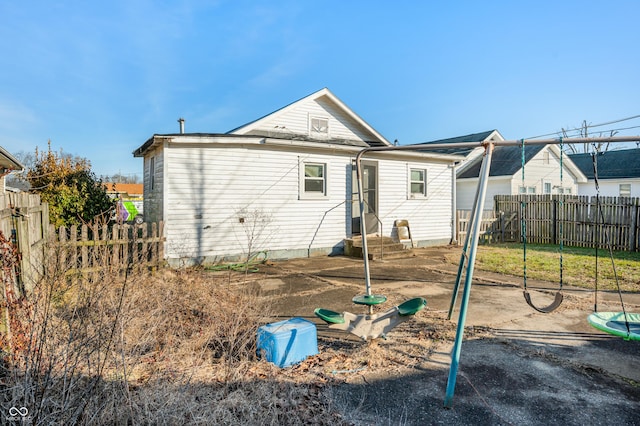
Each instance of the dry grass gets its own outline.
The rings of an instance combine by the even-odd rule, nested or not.
[[[74,276],[56,262],[36,286],[30,297],[12,304],[9,311],[14,321],[13,336],[2,335],[0,413],[7,413],[11,407],[27,407],[31,424],[139,424],[170,425],[199,424],[239,424],[256,425],[351,424],[340,413],[345,411],[332,397],[333,386],[367,375],[402,374],[426,361],[437,343],[454,338],[455,328],[439,314],[423,311],[396,329],[392,341],[378,340],[366,343],[355,339],[319,337],[319,354],[289,368],[281,369],[256,357],[256,336],[258,327],[274,320],[269,308],[277,297],[260,294],[260,277],[248,282],[246,274],[235,272],[216,274],[196,269],[130,273],[125,277],[107,268],[91,276]]]
[[[60,269],[39,281],[27,303],[14,304],[10,310],[14,323],[21,323],[20,333],[3,337],[0,412],[7,414],[11,407],[27,407],[30,424],[340,424],[340,419],[332,414],[323,389],[312,382],[294,380],[267,362],[256,359],[255,337],[258,327],[269,320],[268,299],[260,297],[247,286],[214,279],[202,271],[178,271],[164,270],[151,274],[136,274],[123,277],[106,273],[88,279],[77,277],[71,281]]]

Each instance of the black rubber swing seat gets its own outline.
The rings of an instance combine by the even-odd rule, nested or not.
[[[545,307],[538,307],[533,304],[531,297],[528,291],[524,290],[523,292],[525,300],[526,300],[527,304],[537,311],[543,313],[548,313],[552,312],[558,308],[562,304],[563,300],[563,293],[559,291],[555,293],[555,298],[553,302],[549,305]]]

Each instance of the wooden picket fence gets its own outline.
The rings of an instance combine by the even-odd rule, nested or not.
[[[163,222],[135,225],[122,224],[102,225],[62,227],[50,231],[50,246],[55,249],[57,266],[63,267],[67,276],[79,276],[93,278],[98,278],[107,271],[118,273],[155,269],[164,264],[163,239]]]
[[[108,226],[86,225],[55,229],[49,222],[49,211],[47,203],[42,203],[39,195],[23,193],[0,193],[0,231],[4,240],[17,249],[19,262],[1,271],[5,283],[12,281],[17,292],[28,292],[39,277],[45,276],[53,265],[66,268],[65,273],[69,276],[77,276],[94,277],[108,269],[123,273],[127,270],[154,269],[164,264],[164,246],[163,223],[144,223],[140,225],[117,224]]]
[[[522,220],[523,216],[527,242],[542,244],[563,245],[581,247],[610,247],[614,250],[623,251],[640,251],[640,197],[597,197],[565,195],[519,195],[513,196],[499,195],[494,198],[495,210],[483,212],[482,228],[483,240],[487,242],[522,242]],[[464,242],[469,213],[458,212],[458,223],[459,241]]]

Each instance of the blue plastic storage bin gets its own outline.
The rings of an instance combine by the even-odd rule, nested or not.
[[[315,324],[302,318],[292,318],[290,319],[265,325],[258,328],[257,335],[257,346],[258,354],[262,356],[268,361],[273,363],[282,368],[288,366],[301,362],[307,357],[318,354],[317,337],[317,333]]]

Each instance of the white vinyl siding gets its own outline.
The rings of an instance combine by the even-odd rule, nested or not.
[[[462,179],[457,181],[456,194],[456,207],[460,210],[472,210],[473,204],[477,190],[478,181],[477,177],[472,179]],[[507,195],[512,194],[511,178],[498,177],[494,178],[489,178],[485,196],[485,202],[482,210],[492,210],[494,207],[494,199],[495,195]],[[513,194],[517,194],[517,192],[513,192]]]
[[[623,179],[599,179],[599,192],[601,196],[607,196],[616,197],[620,196],[620,184],[630,184],[630,197],[640,197],[640,178],[625,178]],[[580,183],[577,191],[577,195],[596,196],[596,190],[594,182],[592,179],[585,183]]]
[[[305,161],[305,156],[299,153],[243,148],[191,148],[172,148],[168,154],[172,167],[168,183],[168,210],[166,215],[167,257],[199,257],[214,258],[231,254],[246,254],[250,238],[254,250],[305,250],[321,247],[332,247],[341,243],[345,235],[346,207],[344,201],[346,180],[345,169],[351,163],[348,157],[341,158],[313,155],[313,162],[327,164],[326,174],[332,176],[333,185],[340,190],[319,199],[299,200],[299,161]],[[262,222],[259,236],[247,234],[251,227],[251,219]],[[246,220],[240,224],[241,216]]]
[[[169,259],[195,259],[208,262],[221,260],[225,258],[246,256],[250,244],[253,251],[268,250],[271,258],[277,258],[277,253],[297,253],[290,256],[305,256],[317,249],[326,253],[342,245],[344,239],[350,235],[351,219],[351,173],[352,155],[295,152],[286,150],[267,150],[261,145],[229,146],[181,147],[176,144],[165,152],[165,164],[170,165],[171,173],[167,176],[166,189],[167,193],[165,218],[166,254]],[[396,219],[409,219],[414,241],[429,240],[448,241],[451,234],[451,172],[447,163],[417,163],[417,167],[428,169],[428,196],[420,200],[407,200],[407,161],[379,160],[379,216],[383,222],[382,232],[390,236]],[[326,196],[312,199],[299,199],[301,172],[305,164],[323,165],[326,178]]]
[[[386,160],[388,161],[379,161],[379,168],[378,172],[380,193],[378,214],[382,222],[384,235],[390,235],[395,220],[402,219],[408,220],[413,241],[419,244],[431,241],[447,241],[451,238],[452,204],[452,175],[449,163],[431,162],[427,164],[412,163],[410,167],[427,169],[427,196],[417,199],[407,199],[407,168],[406,163]]]
[[[557,189],[562,188],[566,194],[568,189],[574,193],[577,186],[575,178],[566,168],[566,163],[561,179],[560,172],[560,159],[554,152],[550,151],[550,147],[546,147],[526,163],[525,170],[524,185],[527,189],[526,193],[531,194],[535,193],[540,194],[546,193],[547,184],[551,189],[551,194],[559,193]],[[522,177],[522,172],[518,171],[513,177],[513,194],[519,193],[518,188],[523,186]],[[567,156],[565,155],[562,161],[567,161]]]

